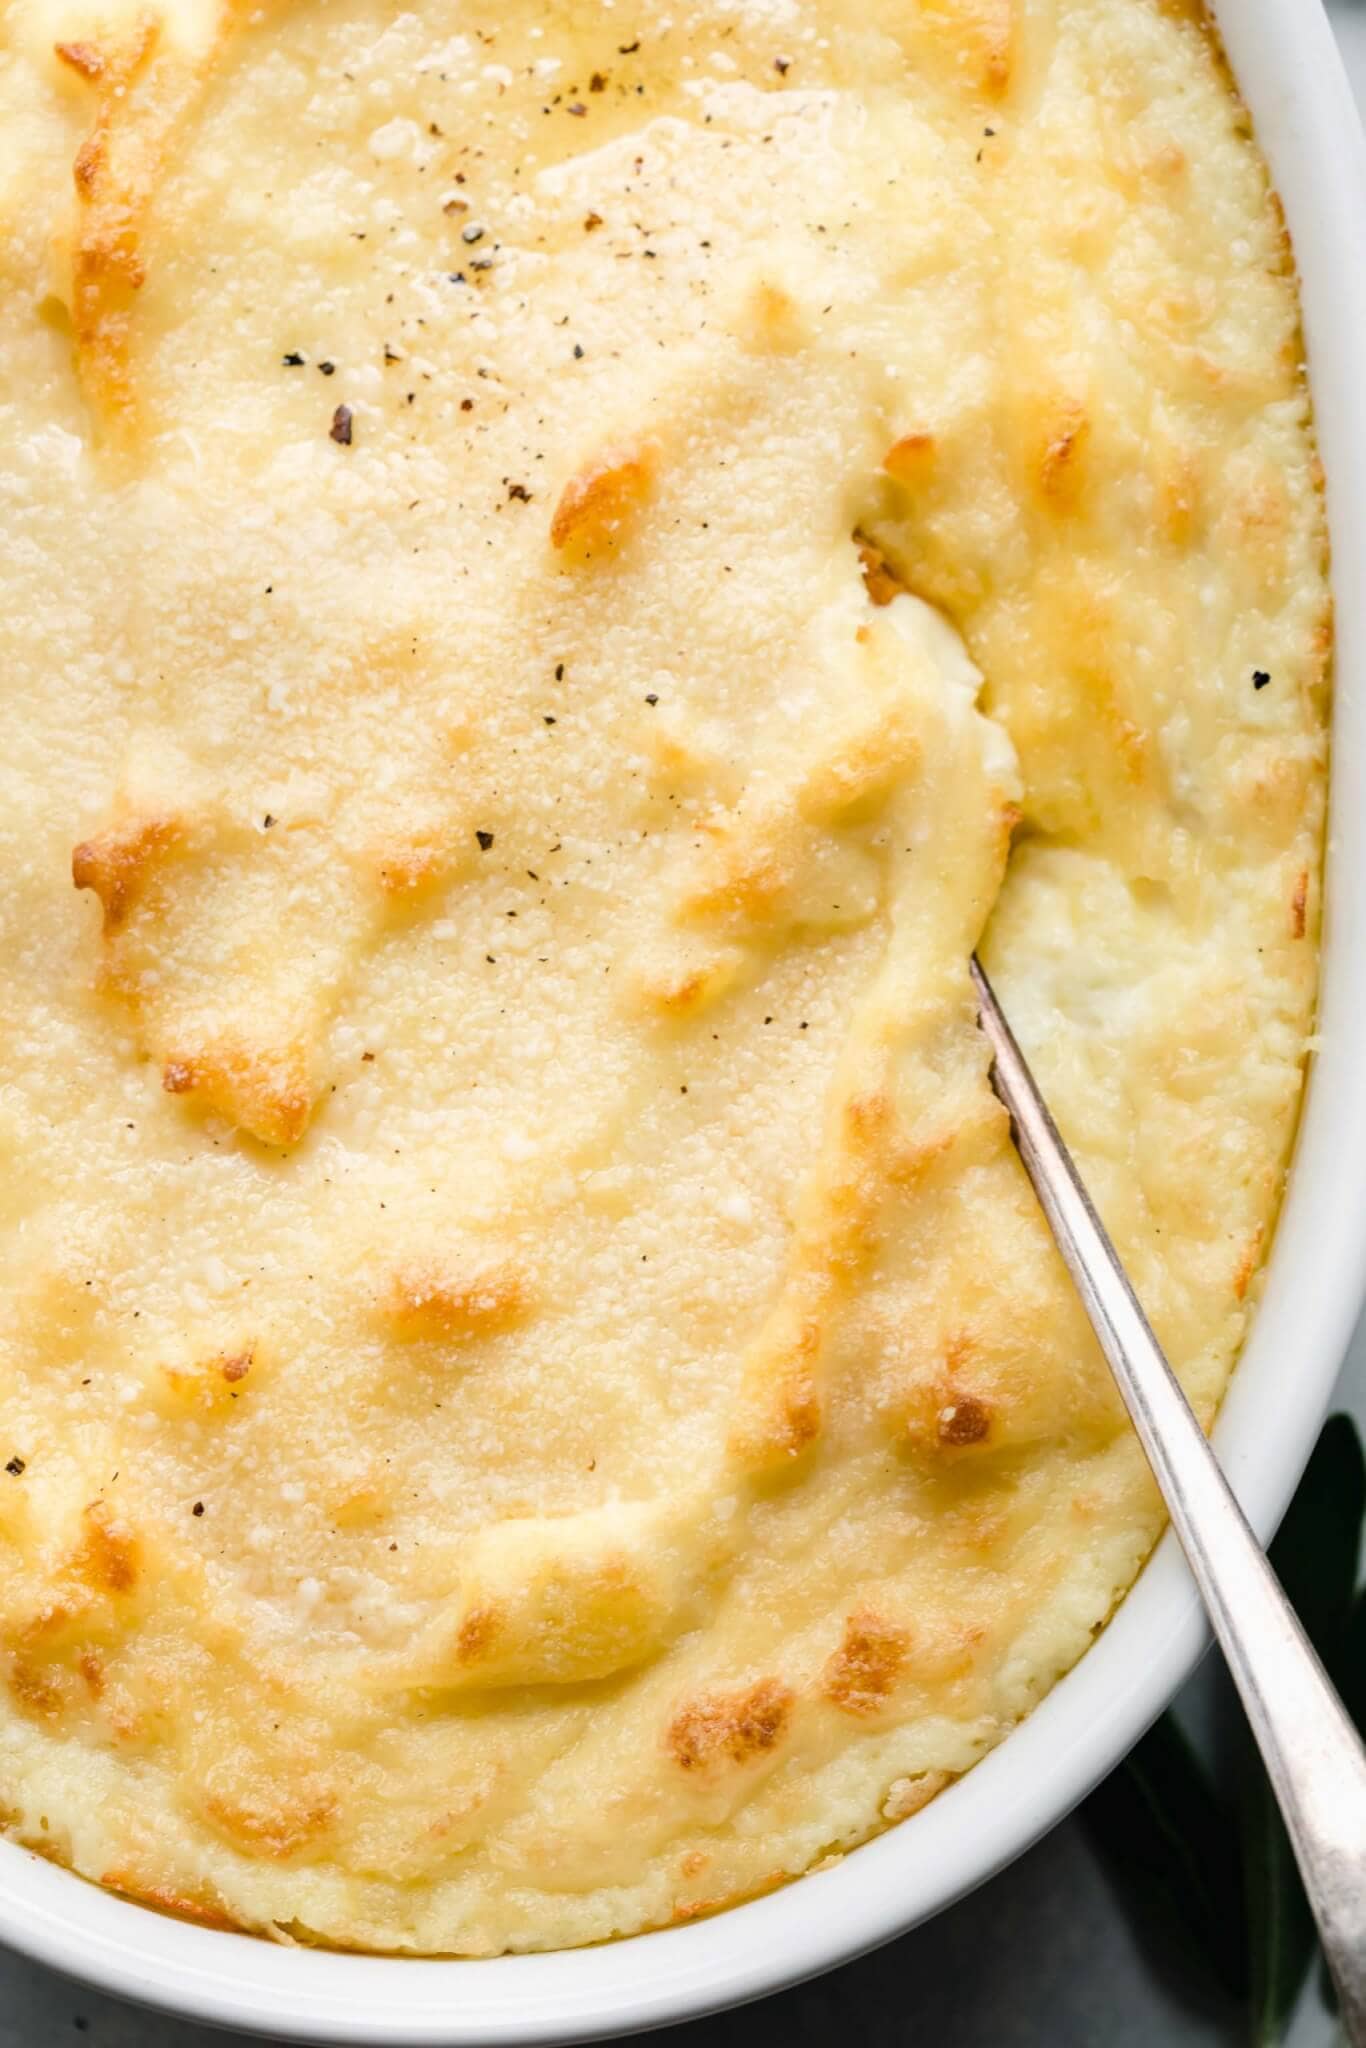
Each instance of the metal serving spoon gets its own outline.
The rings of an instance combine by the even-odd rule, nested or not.
[[[1248,1716],[1285,1820],[1341,2004],[1341,2019],[1352,2048],[1366,2048],[1366,1752],[1258,1544],[1134,1293],[985,976],[975,956],[970,963],[984,1031],[994,1053],[993,1086],[1011,1116],[1015,1143],[1113,1374],[1162,1494]]]

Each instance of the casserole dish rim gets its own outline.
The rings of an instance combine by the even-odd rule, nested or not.
[[[680,2021],[764,1995],[846,1961],[930,1918],[1024,1851],[1092,1789],[1171,1699],[1209,1640],[1195,1594],[1169,1534],[1095,1645],[1002,1744],[908,1824],[892,1828],[831,1866],[713,1918],[593,1948],[474,1961],[365,1956],[291,1947],[184,1923],[112,1895],[12,1843],[0,1840],[0,1942],[109,1992],[192,2019],[283,2039],[399,2048],[519,2048],[594,2039]],[[1317,0],[1225,0],[1214,8],[1226,51],[1283,204],[1295,248],[1333,550],[1336,633],[1332,771],[1318,1040],[1284,1208],[1273,1244],[1262,1302],[1214,1433],[1223,1463],[1259,1535],[1270,1535],[1307,1460],[1366,1290],[1366,1072],[1352,1040],[1366,997],[1366,577],[1352,572],[1366,561],[1366,406],[1354,357],[1366,325],[1366,145],[1332,31]]]

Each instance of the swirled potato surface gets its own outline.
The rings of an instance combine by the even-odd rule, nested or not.
[[[971,1007],[968,955],[982,950],[1201,1417],[1211,1419],[1244,1331],[1279,1202],[1313,1017],[1329,627],[1322,514],[1289,248],[1254,140],[1206,24],[1178,0],[13,0],[0,10],[0,1647],[0,1816],[13,1836],[152,1906],[288,1938],[462,1955],[583,1943],[695,1916],[796,1875],[918,1809],[1008,1732],[1099,1631],[1156,1538],[1158,1503],[1013,1153]]]

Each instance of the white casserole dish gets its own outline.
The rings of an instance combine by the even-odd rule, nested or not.
[[[1020,1853],[1091,1789],[1163,1707],[1198,1658],[1206,1636],[1190,1584],[1169,1536],[1096,1646],[1014,1734],[921,1815],[817,1875],[707,1921],[591,1950],[474,1962],[404,1961],[313,1952],[191,1926],[119,1900],[11,1845],[0,1841],[0,1940],[122,1996],[215,2023],[298,2040],[405,2048],[581,2041],[682,2019],[757,1996],[846,1960],[934,1914]],[[1223,0],[1217,11],[1229,56],[1283,201],[1298,259],[1320,442],[1327,470],[1337,618],[1334,772],[1319,1049],[1262,1307],[1215,1433],[1222,1460],[1259,1532],[1271,1531],[1299,1475],[1321,1419],[1366,1286],[1366,1064],[1358,1054],[1358,1019],[1366,1003],[1366,578],[1366,402],[1360,374],[1360,337],[1366,330],[1366,148],[1326,17],[1306,0]]]

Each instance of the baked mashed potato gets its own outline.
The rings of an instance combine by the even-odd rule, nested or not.
[[[1244,1333],[1286,1169],[1313,1010],[1330,631],[1322,512],[1286,234],[1209,27],[1180,0],[14,0],[0,11],[0,635],[0,1035],[0,1802],[9,1834],[115,1890],[212,1924],[374,1949],[471,1954],[585,1943],[699,1915],[785,1880],[915,1811],[998,1742],[1087,1647],[1154,1543],[1159,1505],[1012,1150],[971,1001],[966,961],[979,943],[1158,1327],[1208,1422]]]

